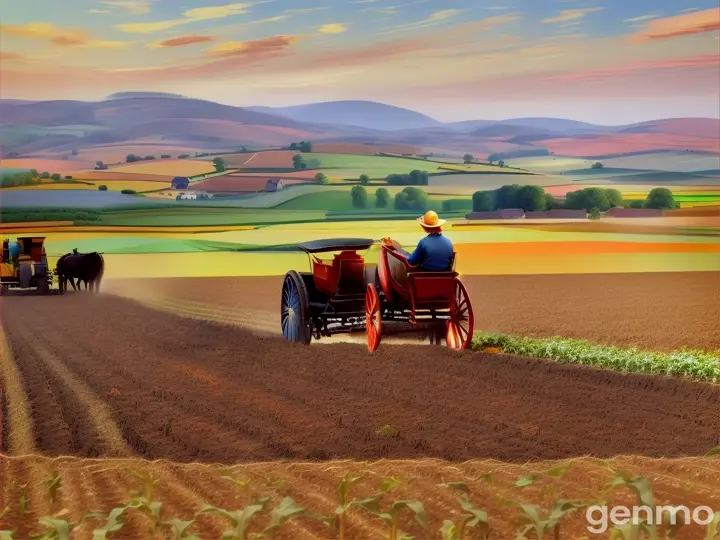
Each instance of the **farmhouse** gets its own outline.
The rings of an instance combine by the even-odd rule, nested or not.
[[[187,189],[191,180],[187,177],[176,176],[171,182],[172,189]]]
[[[266,184],[264,192],[275,192],[279,190],[284,189],[285,185],[283,183],[281,179],[269,179]]]
[[[177,195],[176,200],[189,200],[208,199],[213,198],[213,194],[203,191],[188,191],[186,192],[182,192]]]

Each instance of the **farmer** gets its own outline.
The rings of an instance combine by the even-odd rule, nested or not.
[[[386,242],[407,259],[408,264],[412,266],[419,266],[421,270],[432,271],[446,271],[451,269],[453,252],[454,251],[452,242],[442,234],[442,227],[447,221],[439,218],[436,212],[430,210],[417,220],[427,234],[418,244],[415,251],[411,254],[401,248],[399,243],[393,240],[387,239]],[[391,272],[398,282],[404,283],[404,276],[399,275],[400,265],[391,269]]]

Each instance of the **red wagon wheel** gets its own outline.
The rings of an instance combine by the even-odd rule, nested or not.
[[[455,286],[454,302],[450,311],[450,318],[446,324],[446,343],[449,348],[457,350],[465,349],[469,348],[472,339],[474,324],[474,318],[468,294],[463,284],[457,279]]]
[[[373,353],[379,346],[381,339],[382,329],[380,303],[378,292],[373,283],[367,284],[365,299],[366,327],[368,350]]]

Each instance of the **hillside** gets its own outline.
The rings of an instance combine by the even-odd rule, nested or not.
[[[233,151],[242,146],[259,148],[278,147],[305,140],[321,143],[348,143],[369,145],[414,147],[417,153],[433,153],[437,155],[462,155],[467,152],[479,157],[502,152],[506,157],[555,153],[586,157],[648,151],[681,150],[716,152],[720,120],[709,118],[671,118],[620,126],[602,126],[561,118],[519,118],[496,121],[482,120],[443,123],[416,111],[370,101],[334,101],[287,107],[237,107],[179,95],[151,92],[121,92],[98,102],[63,100],[32,102],[20,100],[0,100],[0,142],[4,156],[69,158],[74,150],[80,151],[83,159],[86,153],[107,150],[122,154],[122,147],[142,147],[147,154],[164,153]]]
[[[264,107],[250,107],[251,110],[278,115],[301,122],[327,123],[361,127],[380,130],[396,130],[417,129],[442,126],[441,122],[423,114],[407,109],[370,101],[334,101],[295,106],[274,108]]]

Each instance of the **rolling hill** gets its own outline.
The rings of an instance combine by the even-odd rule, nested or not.
[[[671,118],[620,126],[600,126],[574,120],[555,118],[517,118],[498,121],[478,120],[443,123],[417,111],[370,101],[333,101],[286,107],[238,107],[172,94],[149,92],[122,92],[96,102],[65,100],[34,102],[13,99],[0,100],[0,141],[5,156],[69,158],[73,150],[90,151],[128,147],[144,147],[148,152],[197,151],[206,152],[233,151],[242,146],[259,148],[278,147],[303,140],[319,143],[350,143],[378,145],[378,149],[392,145],[412,146],[420,152],[462,156],[466,151],[478,157],[500,152],[504,155],[555,153],[588,157],[636,152],[678,150],[715,152],[720,131],[720,120],[709,118]]]

